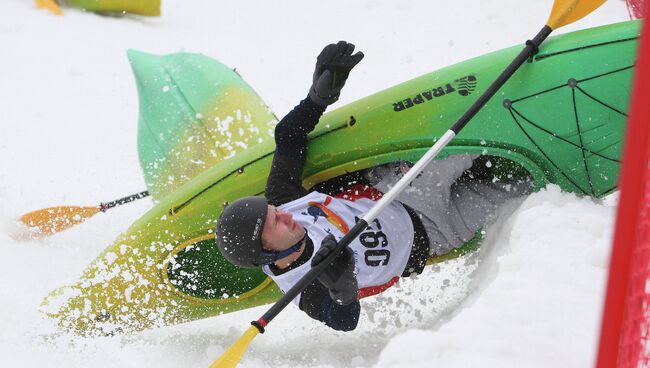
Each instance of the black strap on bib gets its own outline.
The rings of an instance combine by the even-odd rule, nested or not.
[[[402,203],[412,221],[414,229],[414,235],[413,246],[406,266],[401,276],[406,277],[410,276],[413,274],[421,274],[426,266],[426,262],[429,257],[429,239],[425,229],[419,217],[413,209]]]

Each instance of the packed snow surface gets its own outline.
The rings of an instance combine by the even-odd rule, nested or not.
[[[159,54],[182,51],[201,52],[237,69],[280,117],[306,95],[316,55],[325,44],[344,39],[355,43],[367,56],[351,75],[338,106],[452,63],[526,41],[545,24],[552,0],[377,1],[258,1],[163,0],[162,18],[105,17],[68,8],[62,18],[37,10],[30,0],[3,0],[0,12],[1,127],[0,142],[0,227],[0,367],[207,367],[265,311],[265,307],[127,336],[86,339],[60,332],[37,310],[45,294],[77,279],[86,265],[113,239],[153,205],[147,199],[114,209],[61,234],[40,240],[14,239],[18,216],[30,210],[58,205],[93,205],[145,189],[138,163],[136,146],[138,106],[137,92],[126,55],[128,47]],[[244,367],[591,367],[595,355],[616,198],[597,201],[577,197],[550,186],[510,210],[489,230],[481,252],[430,269],[413,280],[404,280],[381,296],[364,300],[360,327],[352,333],[334,333],[290,305],[250,347],[240,366]],[[627,12],[624,1],[611,0],[587,18],[558,31],[563,32],[626,20]]]

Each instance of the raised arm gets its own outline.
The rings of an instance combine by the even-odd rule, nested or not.
[[[265,195],[270,204],[278,206],[304,196],[306,192],[302,185],[302,174],[307,152],[308,133],[312,131],[325,110],[325,106],[316,105],[308,96],[279,122],[275,129],[275,135],[276,147],[270,172],[267,181]]]
[[[302,175],[307,152],[308,134],[312,131],[328,105],[336,102],[351,70],[363,57],[363,53],[359,52],[353,55],[354,45],[341,40],[339,43],[326,46],[318,56],[309,95],[278,123],[275,129],[276,148],[270,173],[267,181],[265,195],[270,204],[277,206],[292,201],[305,195],[306,191],[302,186]]]

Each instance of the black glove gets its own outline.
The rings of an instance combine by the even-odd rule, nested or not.
[[[331,297],[337,304],[346,305],[351,303],[357,300],[358,288],[357,280],[354,274],[355,265],[353,251],[347,246],[320,275],[318,279],[329,291]],[[312,267],[316,266],[328,256],[336,248],[337,243],[333,235],[330,234],[322,240],[320,249],[313,257],[311,263]]]
[[[329,44],[323,49],[317,58],[316,66],[313,77],[313,83],[309,92],[309,96],[313,102],[322,106],[326,106],[336,102],[352,68],[360,62],[364,56],[363,52],[358,52],[352,56],[355,46],[344,41],[340,41],[336,44]]]

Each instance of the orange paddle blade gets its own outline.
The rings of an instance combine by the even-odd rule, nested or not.
[[[37,8],[41,9],[45,9],[56,15],[60,16],[64,14],[62,10],[55,0],[35,0],[35,1]]]
[[[602,5],[607,0],[555,0],[550,16],[547,22],[547,25],[554,30],[558,28],[574,22],[584,17]]]
[[[80,223],[100,212],[100,207],[59,206],[43,209],[31,212],[24,215],[19,219],[32,230],[35,235],[47,236],[64,230]]]
[[[255,326],[251,326],[240,338],[240,339],[236,342],[214,362],[210,366],[210,368],[235,368],[241,359],[252,340],[259,334],[259,330]]]

